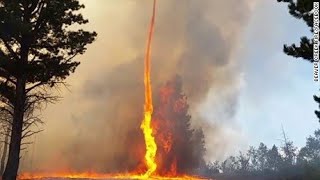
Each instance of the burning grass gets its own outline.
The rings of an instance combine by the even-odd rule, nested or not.
[[[59,173],[55,174],[43,173],[36,174],[22,173],[24,174],[20,174],[18,179],[21,180],[63,180],[72,179],[77,180],[75,179],[84,180],[113,180],[117,179],[124,180],[141,180],[145,179],[152,180],[203,180],[208,178],[204,178],[195,176],[182,175],[178,177],[169,177],[161,176],[153,175],[155,176],[146,177],[143,175],[137,175],[131,174],[133,175],[127,174],[107,174],[87,173]]]

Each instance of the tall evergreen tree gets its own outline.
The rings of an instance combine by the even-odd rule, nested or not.
[[[267,156],[268,150],[267,146],[263,143],[260,143],[260,144],[257,150],[257,155],[258,159],[257,157],[258,163],[258,170],[263,171],[266,169],[267,165]]]
[[[311,136],[307,138],[306,146],[301,149],[298,155],[298,160],[297,160],[299,164],[306,164],[304,163],[316,164],[319,168],[320,166],[320,130],[316,130],[318,131],[315,131],[314,136]]]
[[[247,154],[248,154],[250,161],[249,160],[250,165],[249,168],[250,166],[249,170],[252,172],[259,170],[258,169],[258,160],[257,149],[255,147],[251,146],[249,149]]]
[[[241,152],[240,153],[238,157],[237,158],[238,163],[239,161],[238,165],[239,163],[239,168],[238,170],[240,174],[245,174],[249,171],[250,165],[249,167],[250,163],[249,165],[250,160],[249,156],[248,156],[245,154]]]
[[[183,93],[182,84],[182,79],[177,76],[163,85],[160,89],[160,93],[156,102],[153,117],[153,125],[155,128],[155,135],[158,146],[157,156],[158,160],[158,171],[163,175],[169,174],[174,175],[175,173],[184,174],[196,171],[204,164],[205,145],[203,129],[193,129],[191,125],[191,117],[189,114],[189,106],[186,95]]]
[[[73,60],[78,55],[83,54],[86,50],[86,45],[92,43],[97,33],[85,31],[81,29],[77,30],[70,26],[74,24],[82,25],[89,22],[78,11],[85,7],[76,0],[0,0],[0,89],[1,101],[13,110],[2,108],[12,114],[12,124],[8,159],[3,178],[5,180],[11,180],[16,179],[19,165],[21,144],[22,139],[36,133],[28,129],[35,121],[25,117],[33,113],[34,109],[41,108],[41,104],[53,101],[57,99],[51,95],[50,89],[64,83],[65,79],[72,74],[80,63]]]
[[[313,4],[314,0],[276,0],[279,2],[283,2],[288,3],[288,5],[289,13],[294,17],[301,20],[309,27],[311,32],[313,33],[313,11],[312,13],[313,8]],[[296,58],[301,58],[305,60],[313,63],[314,62],[313,55],[313,50],[314,44],[312,38],[309,38],[305,36],[303,36],[300,41],[300,45],[293,44],[289,46],[288,45],[284,45],[284,51],[287,55],[292,56]],[[316,96],[314,96],[314,100],[319,104],[319,109],[320,107],[320,97]],[[319,120],[320,122],[320,111],[316,110],[315,113]]]
[[[221,163],[221,169],[224,174],[232,175],[237,173],[239,165],[237,160],[235,156],[229,156],[226,160]]]
[[[280,154],[277,146],[273,145],[273,146],[269,151],[268,149],[267,158],[267,169],[273,171],[278,171],[280,169],[282,162],[282,158]]]

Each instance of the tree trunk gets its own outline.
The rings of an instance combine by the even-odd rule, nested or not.
[[[7,156],[8,148],[8,143],[10,142],[8,142],[10,135],[9,137],[10,129],[9,127],[6,131],[5,139],[4,142],[4,146],[2,155],[1,160],[1,165],[0,170],[1,176],[4,172],[5,164]]]
[[[23,78],[19,78],[18,80],[17,78],[16,91],[16,99],[14,108],[13,121],[10,140],[9,149],[8,159],[4,174],[3,175],[3,180],[15,180],[17,177],[18,170],[19,166],[20,156],[20,152],[22,136],[23,121],[24,115],[25,100],[26,96],[25,94],[26,82]]]

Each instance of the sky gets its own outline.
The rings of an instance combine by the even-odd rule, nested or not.
[[[164,0],[159,3],[159,15],[153,52],[155,61],[163,69],[157,68],[153,80],[155,86],[177,72],[185,75],[186,92],[190,94],[192,116],[201,119],[193,123],[203,126],[207,137],[208,159],[219,159],[263,142],[270,146],[274,144],[281,144],[282,126],[290,139],[299,147],[304,146],[306,137],[311,134],[320,126],[313,111],[318,108],[312,97],[320,87],[312,80],[312,64],[285,55],[282,50],[283,44],[297,43],[302,35],[311,36],[306,25],[290,16],[286,6],[270,0],[236,0],[216,1],[208,0],[193,4],[191,15],[186,13],[189,7],[170,0]],[[135,0],[82,0],[87,6],[84,14],[91,22],[86,28],[97,30],[99,39],[89,47],[86,54],[78,58],[82,63],[75,73],[68,80],[70,87],[60,90],[59,94],[63,96],[63,100],[53,105],[49,105],[42,114],[45,121],[44,132],[34,137],[35,142],[26,154],[27,157],[22,160],[31,170],[33,165],[40,167],[51,167],[55,159],[63,157],[59,164],[60,168],[69,167],[68,161],[90,163],[86,165],[101,167],[104,162],[112,162],[119,149],[113,147],[122,147],[118,134],[139,121],[140,105],[140,82],[136,79],[140,67],[136,60],[142,57],[149,16],[145,16],[151,11],[144,11],[150,4]],[[199,76],[200,80],[194,81],[189,71]],[[194,61],[189,57],[203,58],[203,61]],[[188,40],[194,44],[193,48],[186,46]],[[100,159],[105,160],[98,164],[89,164]],[[208,82],[206,86],[201,87],[196,83]],[[92,153],[93,146],[99,146],[96,153]],[[186,59],[186,64],[180,63],[181,59]],[[208,68],[212,68],[212,72],[207,72]],[[127,118],[136,120],[127,122]],[[204,69],[207,74],[200,74]],[[75,163],[81,168],[82,163]],[[185,29],[186,24],[191,30]],[[237,2],[237,8],[232,7]],[[173,18],[171,12],[176,12]]]
[[[296,146],[301,147],[305,145],[306,138],[311,135],[320,125],[314,113],[318,107],[312,96],[318,94],[319,84],[313,81],[313,65],[308,62],[288,56],[283,53],[283,44],[299,43],[300,37],[305,36],[311,37],[311,33],[303,21],[300,21],[292,17],[288,12],[286,4],[281,4],[274,1],[256,0],[249,21],[242,34],[240,46],[236,52],[236,57],[238,57],[240,63],[237,69],[240,73],[241,79],[241,83],[239,100],[237,104],[238,108],[232,123],[228,122],[224,125],[228,127],[228,132],[226,136],[234,137],[236,141],[227,154],[232,154],[236,153],[240,150],[244,150],[251,146],[258,147],[261,141],[269,147],[275,144],[278,146],[282,144],[283,140],[282,126],[286,135]],[[209,96],[218,92],[211,91],[207,100],[203,105],[203,114],[207,114],[210,117],[215,117],[217,113],[212,110],[218,106]],[[223,110],[221,114],[226,113]]]
[[[250,144],[256,145],[260,142],[264,142],[268,145],[276,144],[280,144],[283,138],[282,133],[282,125],[290,140],[294,141],[295,145],[300,147],[304,145],[306,137],[312,134],[320,125],[313,111],[318,108],[312,97],[313,94],[318,94],[319,84],[313,81],[313,64],[293,58],[285,55],[282,51],[283,44],[298,43],[301,36],[306,36],[311,37],[311,33],[303,21],[299,21],[288,14],[286,5],[282,5],[269,1],[265,1],[258,4],[254,11],[255,16],[250,21],[246,31],[243,46],[245,51],[242,57],[244,63],[243,66],[245,84],[240,97],[240,108],[235,118],[240,125],[242,130],[250,140]]]

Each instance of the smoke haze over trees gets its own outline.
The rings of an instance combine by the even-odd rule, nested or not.
[[[279,180],[283,179],[292,180],[315,180],[319,179],[320,175],[320,130],[316,130],[313,136],[307,137],[306,145],[300,149],[294,146],[293,142],[284,137],[283,143],[279,148],[275,144],[269,149],[264,143],[260,143],[259,147],[251,147],[246,153],[240,152],[239,156],[232,156],[221,162],[209,163],[204,174],[209,177],[216,177],[217,179],[238,180],[244,179],[249,180],[253,179],[266,180]]]

